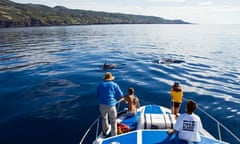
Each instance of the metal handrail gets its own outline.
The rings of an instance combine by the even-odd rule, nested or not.
[[[93,127],[94,126],[96,125],[94,124],[97,124],[96,137],[97,140],[98,130],[100,118],[100,115],[91,125],[85,133],[81,139],[80,143],[78,144],[83,144],[84,141],[86,137],[90,131]]]
[[[199,110],[210,118],[217,123],[218,129],[219,140],[221,141],[222,139],[221,135],[220,126],[223,128],[233,137],[239,142],[240,142],[240,139],[232,132],[230,130],[217,120],[205,111],[198,107],[198,111]]]
[[[220,127],[221,127],[225,130],[236,140],[240,143],[240,139],[232,132],[226,127],[216,119],[205,111],[199,107],[197,109],[203,113],[211,119],[216,123],[218,128],[218,132],[219,140],[222,141],[221,132]],[[98,116],[98,117],[91,125],[85,133],[82,138],[79,144],[83,144],[84,141],[86,137],[92,128],[97,124],[96,135],[96,140],[98,135],[99,129],[99,124],[101,116]],[[117,104],[117,109],[119,112],[120,106],[120,100]],[[187,101],[184,97],[183,100],[184,101],[186,102]]]

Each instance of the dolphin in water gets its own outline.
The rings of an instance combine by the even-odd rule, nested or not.
[[[167,64],[178,63],[176,64],[180,63],[184,63],[186,61],[182,60],[168,59],[164,59],[166,60],[158,60],[157,63],[162,64]]]
[[[117,65],[115,64],[107,64],[106,61],[102,67],[104,70],[111,69],[113,69],[117,67]]]

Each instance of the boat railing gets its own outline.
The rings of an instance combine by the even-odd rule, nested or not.
[[[84,144],[84,142],[87,136],[92,129],[93,128],[96,126],[95,138],[96,140],[99,132],[99,128],[100,118],[102,116],[98,116],[98,117],[91,125],[84,134],[82,138],[81,139],[80,143],[78,144]]]
[[[240,139],[230,130],[220,122],[208,113],[199,107],[197,109],[212,120],[213,120],[215,124],[216,122],[218,134],[218,140],[221,141],[222,141],[222,133],[221,128],[223,129],[229,134],[236,140],[236,142],[240,143]],[[84,134],[79,144],[84,144],[84,142],[86,138],[90,131],[92,131],[93,128],[96,127],[95,136],[95,138],[96,140],[99,133],[100,124],[99,126],[101,116],[98,116],[97,118],[91,125]],[[119,101],[117,105],[117,109],[119,112],[121,108],[121,104]],[[185,102],[188,100],[184,99]]]
[[[230,135],[239,143],[240,143],[240,139],[230,130],[224,125],[208,113],[198,106],[197,110],[199,110],[201,112],[213,121],[215,122],[213,123],[216,123],[218,135],[218,140],[221,141],[222,141],[222,133],[221,128],[224,130]],[[186,102],[187,100],[184,98],[183,100]]]

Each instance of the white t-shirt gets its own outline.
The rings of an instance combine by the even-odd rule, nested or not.
[[[178,131],[179,133],[179,139],[185,140],[191,142],[200,142],[201,139],[200,136],[199,132],[202,128],[202,124],[200,119],[199,116],[195,115],[190,115],[186,113],[182,114],[178,117],[175,126],[174,124],[174,129]]]

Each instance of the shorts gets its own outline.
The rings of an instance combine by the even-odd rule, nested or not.
[[[127,111],[127,115],[128,117],[132,117],[135,116],[135,113],[133,113],[129,111]]]
[[[181,103],[175,102],[171,102],[171,106],[174,106],[176,108],[180,107]]]

